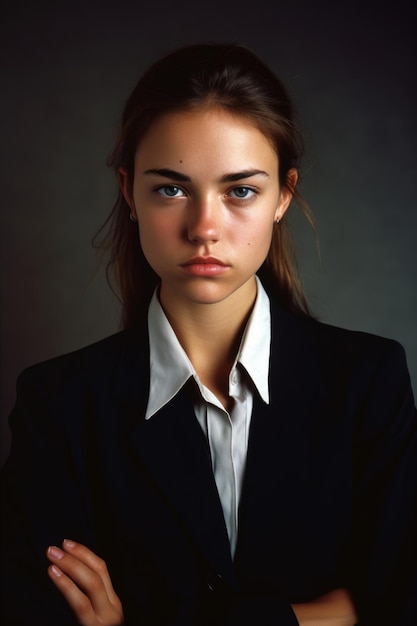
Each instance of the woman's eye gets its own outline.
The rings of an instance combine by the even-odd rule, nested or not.
[[[256,193],[253,189],[244,186],[240,186],[233,189],[229,194],[238,199],[246,199],[250,197],[254,194]]]
[[[182,189],[176,186],[172,185],[165,185],[161,187],[160,187],[156,190],[161,196],[170,198],[177,197],[185,195]]]

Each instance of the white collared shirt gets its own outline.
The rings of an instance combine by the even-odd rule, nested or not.
[[[270,307],[269,299],[260,281],[257,277],[257,295],[254,307],[245,329],[237,355],[229,376],[229,395],[235,400],[230,414],[213,393],[201,383],[192,364],[177,338],[159,302],[156,290],[149,306],[148,321],[150,348],[150,391],[145,418],[149,419],[175,396],[191,376],[196,382],[200,393],[194,404],[195,414],[208,440],[214,476],[222,507],[233,556],[237,539],[238,511],[246,460],[249,431],[253,402],[254,386],[265,403],[269,403],[269,365],[271,330]],[[242,375],[242,369],[248,376]]]

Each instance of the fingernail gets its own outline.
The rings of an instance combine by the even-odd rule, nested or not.
[[[48,549],[48,554],[54,558],[59,559],[60,559],[64,556],[64,552],[60,549],[54,546],[50,546]]]
[[[73,541],[68,539],[64,539],[63,543],[65,547],[70,548],[70,549],[75,547],[76,543]]]
[[[51,568],[52,573],[57,577],[61,577],[62,576],[62,572],[59,568],[54,565],[52,565]]]

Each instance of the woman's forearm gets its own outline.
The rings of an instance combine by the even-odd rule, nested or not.
[[[345,589],[336,589],[310,602],[297,604],[293,604],[292,608],[296,616],[300,626],[354,626],[357,622],[356,612],[349,592]]]

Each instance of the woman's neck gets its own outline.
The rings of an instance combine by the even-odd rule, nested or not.
[[[218,396],[228,395],[228,379],[230,371],[237,354],[243,333],[254,304],[256,297],[256,282],[242,303],[242,298],[231,296],[223,301],[212,304],[204,304],[192,302],[181,302],[170,300],[164,300],[162,292],[161,303],[178,339],[195,369],[201,381]]]

